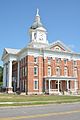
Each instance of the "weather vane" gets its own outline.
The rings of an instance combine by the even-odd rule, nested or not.
[[[39,9],[37,7],[37,15],[39,15]]]

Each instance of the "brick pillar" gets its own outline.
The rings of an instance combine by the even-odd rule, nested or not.
[[[27,86],[26,84],[27,88],[27,94],[32,94],[34,88],[33,87],[34,72],[34,57],[32,56],[27,56],[27,84],[26,82]]]
[[[78,76],[78,80],[77,78],[78,84],[78,89],[80,92],[80,60],[77,61],[78,74],[77,73]]]
[[[39,94],[42,93],[43,87],[43,58],[42,57],[38,57],[38,84],[39,90]]]
[[[43,76],[47,76],[48,74],[48,62],[47,58],[44,58],[43,67]]]
[[[64,76],[64,62],[65,61],[61,60],[61,76]]]
[[[69,76],[73,76],[73,61],[71,60],[72,61],[68,61],[69,74]],[[74,89],[74,81],[70,81],[70,89]]]

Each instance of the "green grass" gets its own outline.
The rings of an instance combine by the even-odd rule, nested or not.
[[[30,95],[32,96],[24,95],[19,95],[5,94],[0,94],[0,102],[4,102],[4,104],[4,105],[0,104],[0,106],[7,106],[5,105],[10,106],[14,106],[27,105],[32,105],[47,104],[62,103],[67,103],[76,102],[80,102],[80,96],[61,96],[47,95]],[[5,102],[17,102],[13,104],[7,104]],[[20,103],[20,102],[24,102],[25,103]]]

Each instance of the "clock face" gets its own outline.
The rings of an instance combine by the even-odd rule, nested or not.
[[[43,40],[43,33],[41,31],[39,34],[39,40]]]

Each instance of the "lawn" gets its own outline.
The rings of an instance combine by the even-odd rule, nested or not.
[[[26,95],[19,95],[5,94],[0,94],[0,103],[3,102],[5,103],[3,104],[5,105],[1,104],[0,105],[1,106],[7,105],[6,102],[12,102],[11,104],[7,104],[10,106],[11,105],[34,105],[43,104],[47,104],[62,103],[67,103],[76,102],[80,102],[80,96],[61,96],[47,95],[30,95],[32,96]]]

